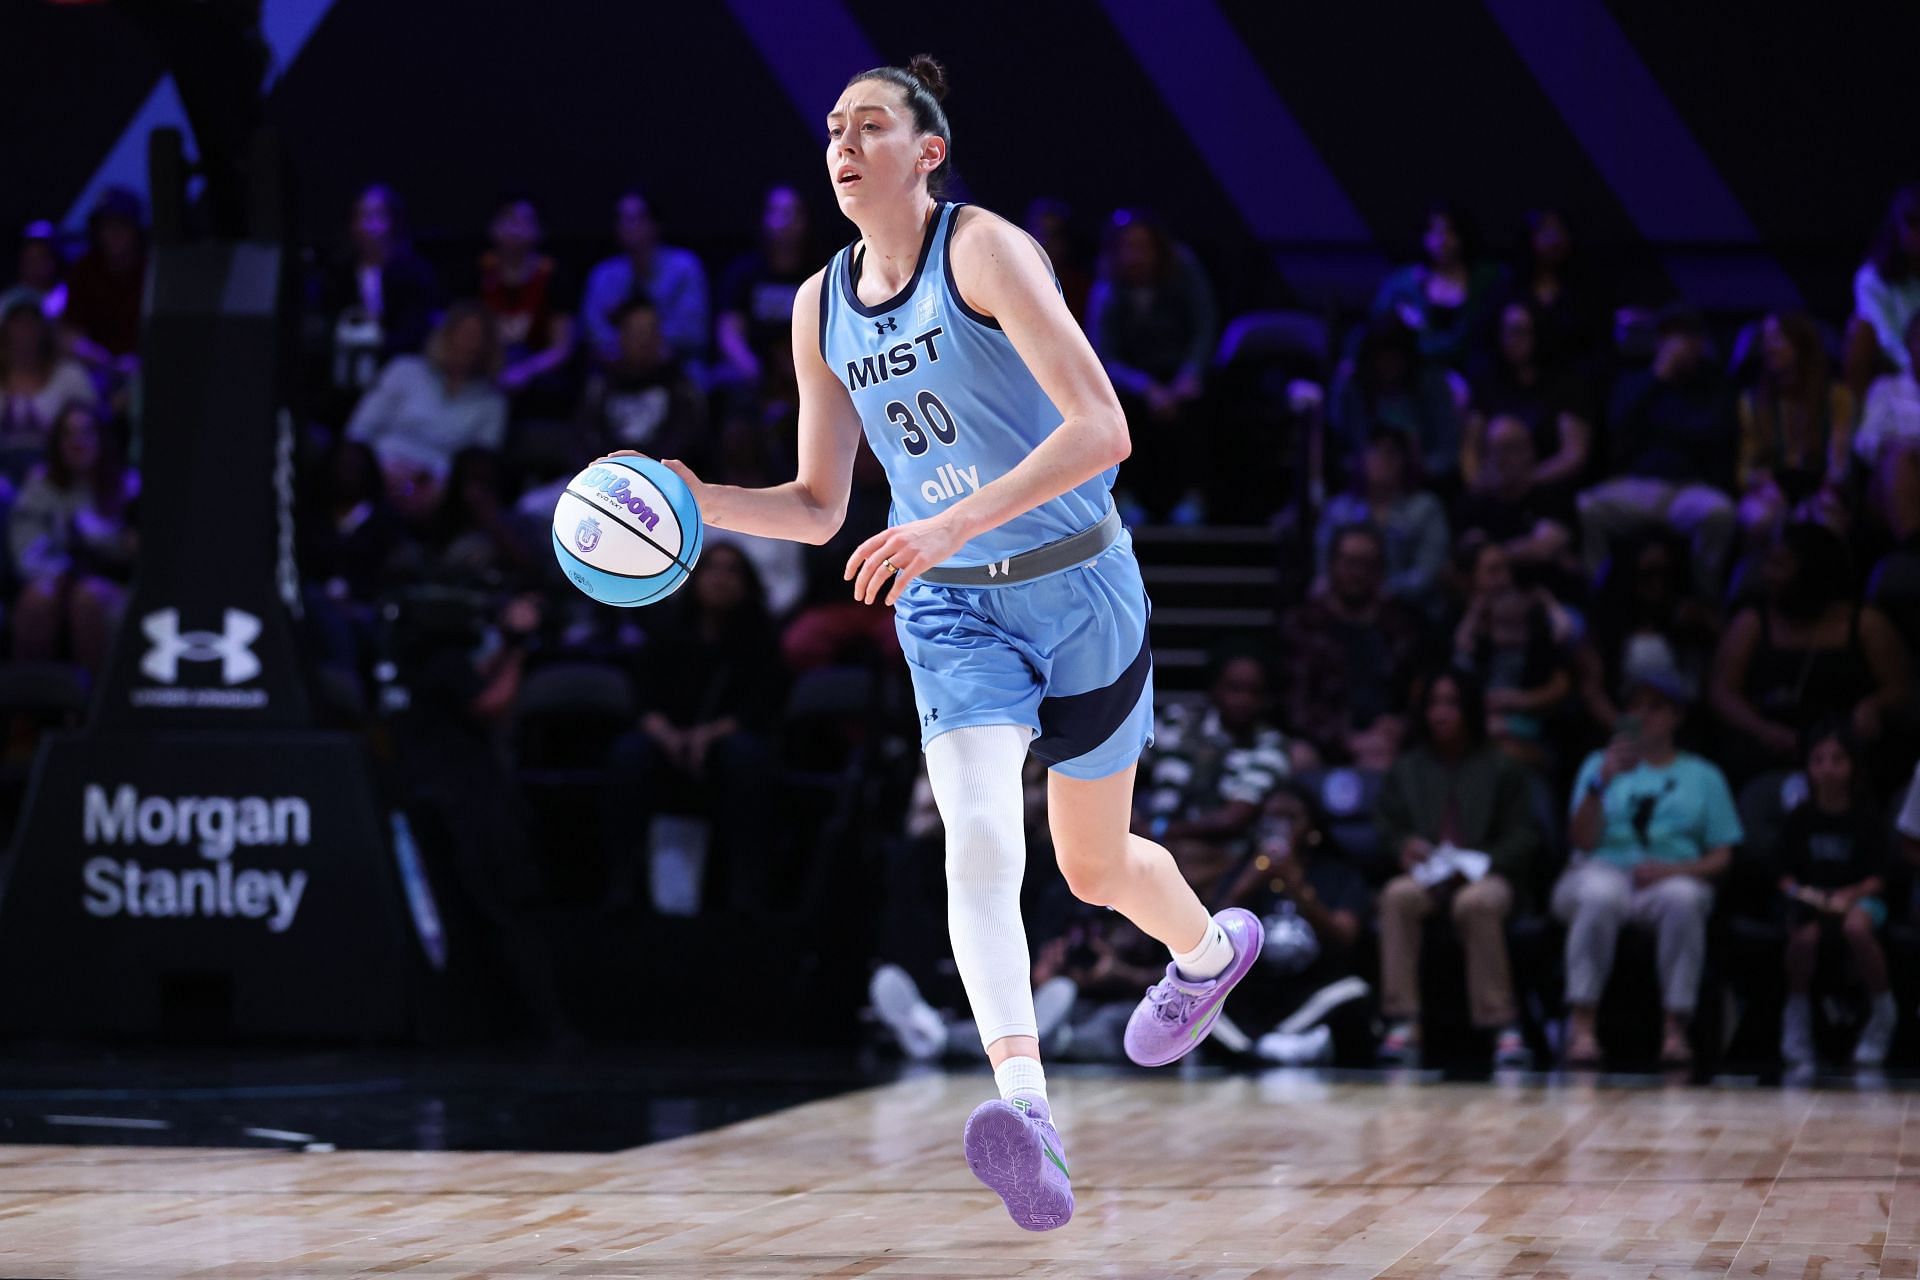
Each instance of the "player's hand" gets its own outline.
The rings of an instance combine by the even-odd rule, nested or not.
[[[966,540],[945,514],[889,528],[868,538],[852,553],[842,578],[854,580],[853,595],[856,600],[871,605],[884,589],[886,605],[892,606],[909,583],[927,569],[941,564],[955,554]]]

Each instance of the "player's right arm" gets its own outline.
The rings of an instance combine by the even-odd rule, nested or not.
[[[793,356],[800,396],[797,448],[798,466],[795,480],[763,489],[703,483],[679,460],[662,460],[688,483],[706,525],[767,537],[822,545],[834,536],[844,521],[850,493],[852,466],[861,435],[861,423],[847,390],[822,359],[819,334],[819,308],[824,269],[801,285],[795,298],[792,330]]]

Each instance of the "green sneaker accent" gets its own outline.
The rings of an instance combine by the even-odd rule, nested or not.
[[[1041,1145],[1046,1156],[1061,1172],[1065,1176],[1070,1177],[1069,1171],[1061,1159],[1045,1141],[1041,1138]]]

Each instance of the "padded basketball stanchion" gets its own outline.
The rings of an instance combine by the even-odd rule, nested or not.
[[[141,553],[120,631],[84,730],[43,742],[16,837],[13,873],[0,900],[0,1031],[29,1034],[190,1032],[231,1037],[388,1038],[408,1028],[407,975],[420,965],[369,766],[356,735],[314,731],[292,624],[299,583],[292,561],[291,424],[280,379],[286,255],[274,236],[192,241],[182,194],[188,171],[176,134],[161,130],[150,147],[158,218],[142,331],[142,410],[136,427],[142,471]],[[261,142],[247,171],[264,183],[278,176],[271,142]],[[254,201],[261,225],[279,231],[279,202],[269,193]]]

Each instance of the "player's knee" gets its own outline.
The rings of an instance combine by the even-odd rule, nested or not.
[[[1061,845],[1056,848],[1058,864],[1070,890],[1078,899],[1091,905],[1110,906],[1117,896],[1118,880],[1125,870],[1114,858]]]
[[[971,809],[946,815],[946,872],[949,885],[998,885],[1009,880],[1017,887],[1025,861],[1024,834],[1017,814],[1010,818],[982,809]]]

